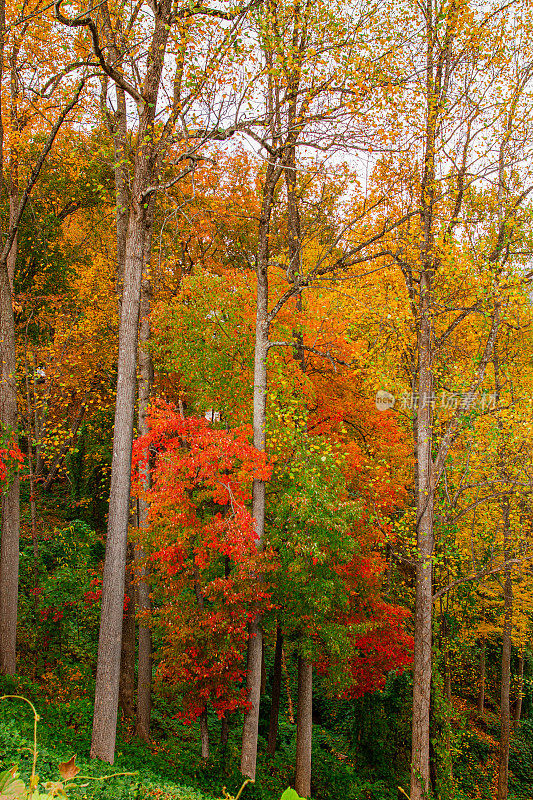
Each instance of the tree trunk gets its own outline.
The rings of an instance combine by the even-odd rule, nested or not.
[[[524,675],[524,652],[522,648],[518,660],[518,690],[515,708],[514,711],[514,722],[515,728],[519,726],[521,720],[521,716],[523,697]]]
[[[265,653],[265,644],[263,639],[262,647],[261,666],[261,675],[260,692],[261,698],[264,694],[266,689],[266,684],[267,676],[266,672]]]
[[[20,518],[19,497],[19,478],[17,470],[2,497],[2,531],[0,561],[0,673],[10,675],[16,674],[16,639],[18,596]],[[14,314],[7,262],[3,261],[0,265],[0,348],[1,370],[0,395],[0,419],[7,439],[17,444],[16,354]]]
[[[298,694],[297,717],[296,754],[296,766],[295,789],[299,796],[305,798],[310,797],[311,791],[312,728],[312,663],[300,655],[298,662]]]
[[[120,644],[122,636],[122,623],[127,536],[129,517],[131,463],[136,386],[137,336],[139,316],[141,279],[144,260],[145,207],[137,203],[131,213],[127,244],[123,299],[121,305],[116,403],[107,540],[102,591],[102,602],[91,755],[113,764],[115,747],[120,669]]]
[[[478,713],[484,716],[485,708],[485,699],[486,677],[486,647],[483,643],[480,656],[480,676],[478,697],[477,704]]]
[[[204,708],[200,716],[199,720],[200,726],[201,748],[201,754],[204,761],[208,761],[210,754],[208,723],[207,708]]]
[[[223,749],[227,747],[229,736],[229,720],[228,711],[224,716],[221,721],[221,727],[220,744]]]
[[[257,749],[261,675],[262,631],[259,619],[256,619],[249,624],[248,651],[248,662],[247,685],[248,699],[252,705],[251,709],[247,712],[244,718],[241,758],[241,773],[255,781]]]
[[[10,248],[0,264],[0,355],[1,361],[0,420],[7,443],[18,444],[18,424],[16,370],[16,338],[13,305],[14,296],[13,288],[18,246],[18,236],[17,227],[19,200],[18,169],[18,156],[16,147],[12,147],[9,186],[9,232],[15,231]],[[0,559],[0,672],[13,675],[16,671],[16,635],[18,608],[18,589],[20,534],[20,485],[18,471],[2,495],[1,524],[2,535]],[[11,125],[17,125],[15,98],[11,96]],[[12,92],[18,81],[13,84],[13,74],[11,80]],[[2,28],[5,21],[2,3]]]
[[[445,677],[445,696],[450,704],[452,700],[452,686],[451,667],[450,662],[449,651],[445,651],[444,655]]]
[[[272,758],[275,753],[277,740],[282,678],[282,657],[283,637],[279,623],[277,628],[272,685],[272,694],[270,715],[267,754]]]
[[[421,272],[420,287],[420,305],[421,315],[418,340],[419,356],[419,397],[416,426],[417,432],[417,535],[418,553],[416,565],[416,589],[414,635],[413,688],[412,747],[411,800],[424,800],[429,797],[430,787],[429,751],[430,743],[430,705],[432,666],[432,615],[433,597],[432,574],[432,556],[434,543],[433,524],[433,511],[434,493],[432,485],[432,465],[431,448],[432,438],[431,399],[433,382],[432,373],[430,303],[430,271],[426,269]],[[431,235],[427,231],[428,247]]]
[[[511,654],[512,634],[513,594],[511,568],[507,563],[508,558],[507,547],[507,539],[509,528],[509,503],[505,500],[504,507],[504,549],[506,562],[504,576],[504,621],[502,643],[501,692],[500,714],[501,718],[501,732],[499,756],[499,767],[497,800],[507,800],[508,794],[508,774],[511,728],[510,701]]]
[[[259,240],[257,264],[257,302],[254,365],[253,414],[253,443],[256,450],[265,451],[266,406],[267,392],[267,360],[269,344],[268,289],[269,231],[274,198],[275,187],[281,175],[281,170],[269,162],[266,172],[259,230]],[[262,638],[261,618],[257,617],[249,626],[247,690],[251,707],[244,717],[241,757],[241,773],[255,781],[261,682]],[[257,546],[259,550],[263,547],[266,489],[265,482],[257,479],[253,481],[252,512],[254,519]]]
[[[135,545],[135,558],[137,567],[139,615],[138,665],[137,716],[136,732],[140,738],[148,743],[150,736],[152,661],[152,648],[151,631],[147,618],[151,610],[149,582],[143,545],[139,542]],[[153,379],[153,369],[150,351],[147,346],[150,339],[150,315],[152,302],[152,289],[149,279],[142,280],[139,343],[139,377],[138,392],[139,396],[138,431],[141,436],[149,433],[146,418]],[[148,505],[145,498],[141,497],[138,502],[138,525],[142,536],[142,529],[146,527],[148,514]],[[141,477],[143,491],[147,492],[150,487],[150,466],[147,462]],[[149,246],[150,236],[147,235],[145,262],[149,262]]]
[[[32,410],[30,380],[28,357],[28,324],[25,333],[25,345],[24,349],[25,365],[26,411],[27,415],[27,427],[26,425],[27,441],[28,479],[29,479],[31,532],[33,548],[34,562],[34,586],[38,587],[38,560],[39,554],[37,524],[37,513],[35,493],[36,493],[36,485],[34,468],[33,445],[35,438],[35,431],[32,422],[33,417]],[[33,400],[35,406],[36,400],[35,391]],[[35,390],[35,384],[33,381],[33,387]]]
[[[131,565],[129,557],[125,575],[125,595],[128,599],[124,613],[122,632],[121,662],[119,692],[119,704],[126,719],[131,720],[134,716],[135,659],[135,616],[134,587],[131,577]],[[127,550],[131,552],[131,546],[128,546]]]
[[[71,100],[60,112],[34,164],[23,192],[18,191],[18,168],[11,177],[9,227],[5,233],[0,261],[0,421],[3,427],[3,434],[10,444],[18,444],[18,434],[17,429],[16,344],[12,289],[18,245],[18,228],[32,191],[64,120],[78,102],[84,83],[80,82],[77,87]],[[0,672],[4,674],[14,674],[16,667],[16,637],[18,592],[20,521],[19,486],[19,473],[15,467],[15,473],[2,498],[2,535],[0,559]],[[0,54],[4,56],[5,38],[5,1],[0,0]],[[0,177],[5,186],[4,163],[4,130],[1,109],[0,111]],[[4,67],[4,58],[0,58],[0,94]],[[17,76],[11,90],[17,92],[20,82]],[[11,63],[16,77],[16,55]]]

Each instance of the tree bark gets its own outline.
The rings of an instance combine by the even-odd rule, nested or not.
[[[444,655],[445,677],[445,696],[450,704],[452,700],[452,686],[451,667],[450,662],[449,651],[445,651]]]
[[[142,740],[149,742],[150,736],[152,661],[152,650],[151,631],[146,618],[151,608],[149,582],[143,545],[138,542],[135,547],[135,557],[138,584],[137,588],[139,613],[138,654],[137,718],[136,733]],[[149,403],[153,376],[153,370],[150,352],[147,346],[150,338],[150,319],[152,292],[150,281],[144,278],[141,289],[141,314],[139,338],[139,387],[138,431],[141,436],[148,433],[146,416]],[[140,531],[147,525],[148,505],[145,498],[141,497],[138,502],[138,523]],[[141,477],[143,491],[147,492],[150,487],[150,468],[148,462]],[[148,262],[148,252],[144,261]]]
[[[137,330],[139,317],[140,291],[144,250],[144,209],[138,204],[130,219],[123,298],[121,306],[117,388],[108,526],[102,593],[102,603],[91,756],[113,763],[115,746],[120,668],[120,645],[122,633],[122,619],[127,537],[129,519],[130,479],[136,382]]]
[[[202,758],[205,762],[209,759],[210,753],[209,736],[208,725],[207,708],[204,708],[199,718],[200,728],[201,748],[201,752]]]
[[[221,721],[221,727],[220,744],[223,749],[227,747],[229,736],[229,717],[227,712],[224,716]]]
[[[124,613],[122,632],[121,661],[119,692],[119,704],[126,719],[131,720],[134,716],[135,659],[135,607],[134,596],[135,588],[132,581],[130,559],[128,559],[125,575],[125,595],[128,599]],[[131,545],[127,548],[131,552]]]
[[[257,300],[254,366],[253,415],[253,443],[256,450],[265,451],[266,406],[267,392],[267,360],[269,343],[268,287],[269,231],[274,198],[274,191],[281,174],[280,168],[268,163],[266,172],[259,228],[259,240],[256,272],[257,276]],[[241,773],[255,781],[257,751],[263,638],[260,617],[249,624],[247,690],[251,708],[245,715],[243,729],[241,756]],[[257,479],[253,481],[252,512],[254,519],[257,548],[262,550],[264,533],[266,490],[265,482]]]
[[[19,476],[17,470],[2,497],[2,507],[0,567],[0,673],[12,676],[16,671],[16,640],[18,597],[20,517],[19,496]],[[0,348],[1,370],[0,393],[0,417],[4,430],[4,435],[16,445],[17,442],[16,352],[14,319],[11,290],[6,260],[0,263]]]
[[[0,418],[6,443],[18,444],[18,420],[16,374],[16,338],[13,305],[14,296],[13,287],[18,247],[19,197],[18,170],[18,155],[16,147],[12,146],[8,187],[9,195],[9,224],[8,231],[11,236],[11,245],[0,261],[0,348],[1,370],[0,397]],[[0,673],[5,674],[16,674],[16,638],[18,606],[19,551],[20,531],[20,487],[18,469],[3,494],[1,508],[0,593]],[[19,84],[18,79],[13,83],[13,70],[17,60],[16,54],[11,64],[11,127],[17,129],[18,125],[15,93]],[[3,41],[5,22],[5,5],[3,1],[0,13]]]
[[[511,567],[506,563],[504,572],[504,621],[502,643],[501,690],[500,714],[501,718],[501,733],[499,755],[498,789],[497,800],[507,800],[508,794],[508,777],[511,728],[510,698],[511,658],[513,603],[513,593]],[[505,500],[503,508],[504,522],[504,549],[506,562],[509,556],[507,551],[509,530],[509,501]]]
[[[16,347],[15,324],[13,307],[12,278],[15,265],[18,228],[32,191],[39,177],[42,168],[53,146],[57,134],[68,114],[78,102],[84,84],[83,80],[77,87],[71,100],[61,111],[49,134],[16,205],[11,204],[9,226],[4,239],[0,263],[0,420],[9,443],[18,444],[17,425],[18,421],[16,379]],[[18,593],[20,522],[20,488],[18,468],[2,498],[2,536],[0,558],[0,672],[4,674],[14,674],[16,667],[16,637]],[[0,0],[0,55],[4,53],[5,27],[5,3]],[[0,111],[0,178],[4,180],[4,148],[2,115]],[[4,59],[0,59],[0,85],[3,72]]]
[[[278,623],[277,629],[272,684],[272,694],[270,714],[267,754],[273,758],[276,749],[281,695],[282,673],[282,659],[283,637],[281,629]]]
[[[27,426],[26,425],[27,440],[28,477],[29,481],[30,497],[29,501],[30,505],[31,532],[33,548],[34,562],[34,586],[38,587],[38,561],[39,553],[37,524],[36,487],[33,452],[33,444],[36,439],[34,426],[32,424],[33,415],[32,410],[29,363],[28,362],[28,325],[26,325],[24,350]],[[36,401],[35,390],[33,399],[35,405]],[[35,389],[35,383],[33,380],[33,388]]]
[[[418,365],[419,377],[419,397],[417,417],[417,462],[418,484],[417,509],[417,536],[418,554],[416,564],[416,587],[414,641],[411,800],[426,800],[430,791],[429,749],[430,743],[430,707],[432,664],[432,610],[433,602],[432,557],[434,544],[433,521],[434,492],[431,481],[433,464],[431,450],[432,439],[431,398],[433,384],[431,346],[430,293],[431,281],[430,272],[427,268],[422,271],[420,281],[420,321],[418,341],[419,359]],[[431,241],[431,232],[428,228],[426,232],[428,253]]]
[[[296,752],[296,763],[295,790],[300,797],[307,798],[311,796],[311,770],[312,748],[312,663],[300,655],[298,662],[298,694],[297,717]]]
[[[116,402],[108,525],[102,592],[102,602],[91,755],[113,764],[115,748],[120,668],[120,646],[122,627],[122,613],[130,498],[130,480],[136,387],[137,339],[140,310],[140,294],[145,255],[149,198],[146,193],[154,178],[156,155],[154,120],[165,52],[170,30],[167,20],[169,16],[169,1],[157,6],[143,92],[143,101],[139,111],[138,147],[134,161],[134,174],[125,253],[125,263],[122,300],[120,312]]]
[[[265,644],[264,639],[262,645],[261,668],[261,675],[260,692],[261,698],[264,694],[266,689],[266,684],[267,676],[266,672],[265,653]]]
[[[483,643],[480,656],[480,674],[479,689],[477,703],[477,707],[479,715],[484,715],[485,709],[485,699],[486,677],[486,647]]]

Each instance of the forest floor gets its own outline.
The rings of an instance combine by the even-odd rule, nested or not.
[[[213,717],[210,724],[213,742],[213,757],[207,766],[198,758],[198,732],[195,727],[177,724],[174,730],[161,735],[162,727],[170,722],[159,718],[155,709],[153,746],[149,748],[134,737],[132,727],[121,725],[114,766],[89,759],[91,710],[90,703],[85,699],[60,703],[46,702],[34,695],[39,712],[37,773],[41,784],[59,779],[59,764],[67,761],[75,754],[80,773],[67,791],[68,798],[83,800],[221,800],[236,795],[242,780],[236,769],[239,731],[235,728],[227,750],[222,752],[216,747],[217,720]],[[495,800],[499,730],[497,713],[490,710],[481,718],[472,703],[460,697],[453,697],[452,735],[454,752],[453,777],[454,788],[449,791],[439,790],[438,800]],[[356,752],[346,747],[346,740],[317,724],[315,742],[317,756],[314,767],[317,800],[397,800],[397,785],[364,775]],[[0,702],[0,763],[4,770],[17,763],[22,779],[29,782],[33,758],[33,721],[30,707],[17,701]],[[293,733],[293,726],[281,726],[281,755],[267,767],[260,766],[257,785],[246,788],[242,800],[279,800],[281,792],[290,781],[290,765],[294,756],[289,739]],[[526,718],[513,739],[511,762],[510,800],[533,800],[533,722]],[[21,680],[12,686],[6,679],[0,679],[0,693],[21,692],[27,696],[37,687]],[[330,754],[327,763],[320,759],[327,746]],[[332,765],[334,761],[338,765],[336,773]]]

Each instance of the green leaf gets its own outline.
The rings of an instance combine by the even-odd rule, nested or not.
[[[295,790],[291,788],[287,788],[283,793],[280,800],[305,800],[299,796]]]
[[[24,782],[18,778],[18,774],[15,766],[9,770],[0,773],[0,800],[13,800],[16,798],[23,798],[26,794],[26,788]]]

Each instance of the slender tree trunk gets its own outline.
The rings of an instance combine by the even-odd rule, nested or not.
[[[293,724],[295,723],[293,707],[292,696],[289,676],[286,663],[285,654],[282,646],[281,656],[282,658],[282,668],[285,675],[285,679],[287,696],[287,700],[288,718],[290,723]]]
[[[129,557],[125,575],[125,595],[128,599],[124,613],[122,632],[121,665],[119,691],[119,704],[126,719],[131,720],[134,716],[135,659],[135,605],[134,598],[135,588],[132,581],[131,570],[131,560]],[[131,545],[127,548],[131,555]]]
[[[278,623],[277,629],[272,684],[272,695],[270,715],[267,754],[272,758],[275,753],[277,740],[282,680],[282,659],[283,637],[281,629]]]
[[[266,173],[259,231],[259,241],[257,265],[257,303],[254,366],[253,415],[253,442],[256,450],[265,451],[266,402],[267,396],[267,360],[269,344],[268,288],[269,230],[274,197],[274,190],[282,171],[269,163]],[[257,751],[263,638],[260,617],[249,624],[247,686],[248,696],[251,706],[244,719],[241,755],[241,773],[255,781]],[[262,550],[264,533],[266,489],[265,482],[257,479],[253,481],[252,510],[254,521],[257,547]]]
[[[152,650],[151,631],[146,618],[151,610],[150,591],[144,548],[140,542],[135,545],[135,558],[137,567],[139,615],[140,613],[138,650],[137,722],[136,731],[139,738],[148,742],[150,734],[152,663]],[[145,278],[142,282],[141,297],[141,315],[139,339],[139,390],[138,432],[141,436],[148,433],[146,417],[150,396],[153,374],[151,355],[147,345],[150,338],[150,317],[152,292],[150,282]],[[141,497],[138,502],[138,524],[141,531],[147,525],[148,505],[145,498]],[[148,462],[141,477],[143,491],[147,492],[150,487],[150,468]]]
[[[486,646],[483,644],[480,655],[480,676],[478,697],[477,704],[478,713],[484,716],[485,708],[485,699],[486,677]]]
[[[227,712],[221,720],[221,727],[220,744],[223,749],[227,747],[229,736],[229,717]]]
[[[312,663],[306,659],[300,656],[298,660],[298,694],[297,717],[296,752],[296,766],[295,789],[299,796],[307,799],[311,794],[311,769],[312,747]]]
[[[38,544],[37,521],[37,514],[35,493],[36,489],[33,452],[33,443],[35,439],[35,432],[32,423],[33,416],[32,411],[30,380],[28,357],[28,326],[26,326],[25,347],[24,353],[25,359],[25,377],[26,399],[27,424],[26,428],[27,436],[27,448],[28,472],[30,495],[30,508],[31,532],[33,548],[34,564],[34,583],[37,588],[38,582]],[[34,404],[36,399],[34,394]]]
[[[435,190],[436,131],[440,88],[435,82],[436,76],[432,12],[428,2],[426,24],[427,50],[426,101],[427,101],[424,162],[420,196],[421,212],[420,275],[418,305],[418,402],[415,427],[416,470],[417,538],[416,581],[414,634],[412,743],[411,766],[411,800],[426,800],[430,795],[430,718],[432,659],[432,624],[433,600],[432,557],[434,545],[433,515],[434,493],[432,482],[432,446],[433,430],[432,421],[433,365],[431,341],[432,306],[431,289],[435,265],[433,219],[433,209]]]
[[[201,748],[202,759],[205,761],[209,760],[210,752],[207,709],[205,707],[200,716],[199,720],[200,726]]]
[[[19,193],[18,178],[18,166],[11,177],[9,228],[5,233],[0,262],[0,418],[3,428],[3,435],[9,438],[9,443],[18,444],[17,422],[16,361],[16,345],[13,303],[13,281],[17,252],[18,228],[30,196],[60,128],[68,114],[78,102],[84,84],[83,80],[78,86],[70,102],[61,110],[31,171],[23,192]],[[19,494],[20,490],[18,469],[2,497],[2,535],[0,559],[0,673],[14,674],[16,666],[16,636],[18,593],[20,521]],[[0,0],[0,55],[4,56],[5,38],[5,1]],[[2,115],[0,110],[0,179],[5,182],[4,157],[4,131]],[[17,55],[13,50],[11,54],[12,72],[16,82],[11,91],[17,92],[20,84],[17,74]],[[2,56],[0,67],[0,86],[4,73],[4,60]],[[12,189],[16,182],[16,192]]]
[[[422,272],[420,282],[420,295],[421,315],[419,331],[419,384],[417,422],[417,461],[418,483],[417,510],[417,535],[418,553],[416,567],[416,584],[413,679],[412,762],[411,785],[411,800],[423,800],[429,796],[430,788],[429,751],[430,741],[430,709],[432,662],[432,607],[433,603],[432,558],[434,544],[433,523],[434,492],[431,484],[432,470],[431,445],[432,439],[431,399],[433,382],[432,375],[430,305],[430,273],[427,269]]]
[[[524,652],[522,648],[518,660],[518,689],[516,703],[514,711],[514,722],[515,728],[519,726],[521,719],[523,697],[524,675]]]
[[[499,758],[498,791],[496,800],[507,800],[508,794],[508,776],[511,729],[510,697],[512,626],[513,606],[513,593],[511,568],[508,564],[507,540],[509,531],[509,503],[507,499],[504,503],[503,511],[504,517],[504,550],[505,554],[504,589],[504,621],[502,643],[501,692],[500,714],[501,718],[501,732]]]
[[[451,668],[449,655],[449,651],[445,651],[444,655],[445,675],[445,696],[450,704],[452,700],[452,685]]]

